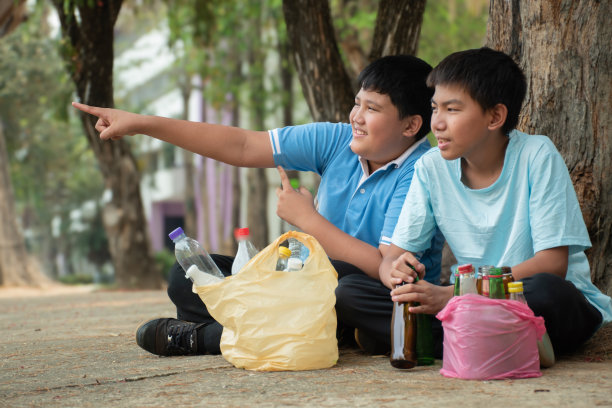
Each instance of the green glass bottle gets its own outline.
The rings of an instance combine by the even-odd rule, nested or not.
[[[416,333],[416,347],[417,365],[421,366],[426,365],[432,365],[435,363],[434,352],[434,344],[432,330],[432,315],[420,313],[416,315],[417,330]]]
[[[506,299],[505,294],[503,278],[502,272],[500,268],[491,268],[489,275],[489,298],[494,299]]]

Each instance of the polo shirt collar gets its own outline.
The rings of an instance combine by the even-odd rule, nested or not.
[[[388,168],[392,165],[395,165],[395,168],[399,168],[412,153],[423,143],[428,142],[426,137],[420,141],[416,142],[397,158],[387,163],[383,166],[374,172],[384,170]],[[370,176],[367,160],[360,156],[358,156],[361,166],[363,174],[360,183]]]

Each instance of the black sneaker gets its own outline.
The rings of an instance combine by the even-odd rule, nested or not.
[[[204,354],[206,350],[198,350],[197,337],[197,329],[206,325],[203,323],[198,324],[179,320],[172,318],[161,318],[147,322],[138,328],[136,334],[136,341],[139,346],[145,350],[156,355],[167,356]]]

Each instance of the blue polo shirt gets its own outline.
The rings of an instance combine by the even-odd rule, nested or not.
[[[352,129],[348,123],[314,123],[304,125],[286,127],[269,131],[274,157],[275,164],[287,169],[302,171],[311,171],[320,175],[321,179],[315,203],[319,213],[338,228],[348,234],[376,247],[382,244],[389,245],[403,204],[413,176],[415,162],[431,147],[426,138],[412,146],[402,155],[369,175],[367,162],[351,151]],[[426,279],[433,283],[438,283],[441,261],[441,252],[444,240],[440,232],[431,239],[431,247],[422,254],[421,261],[432,274]]]

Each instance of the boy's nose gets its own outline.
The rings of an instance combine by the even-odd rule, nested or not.
[[[363,123],[363,117],[360,109],[356,107],[353,111],[351,116],[351,121],[354,122],[359,123]]]
[[[445,125],[443,120],[438,116],[440,115],[433,114],[431,118],[431,129],[434,130],[439,130],[443,129]]]

